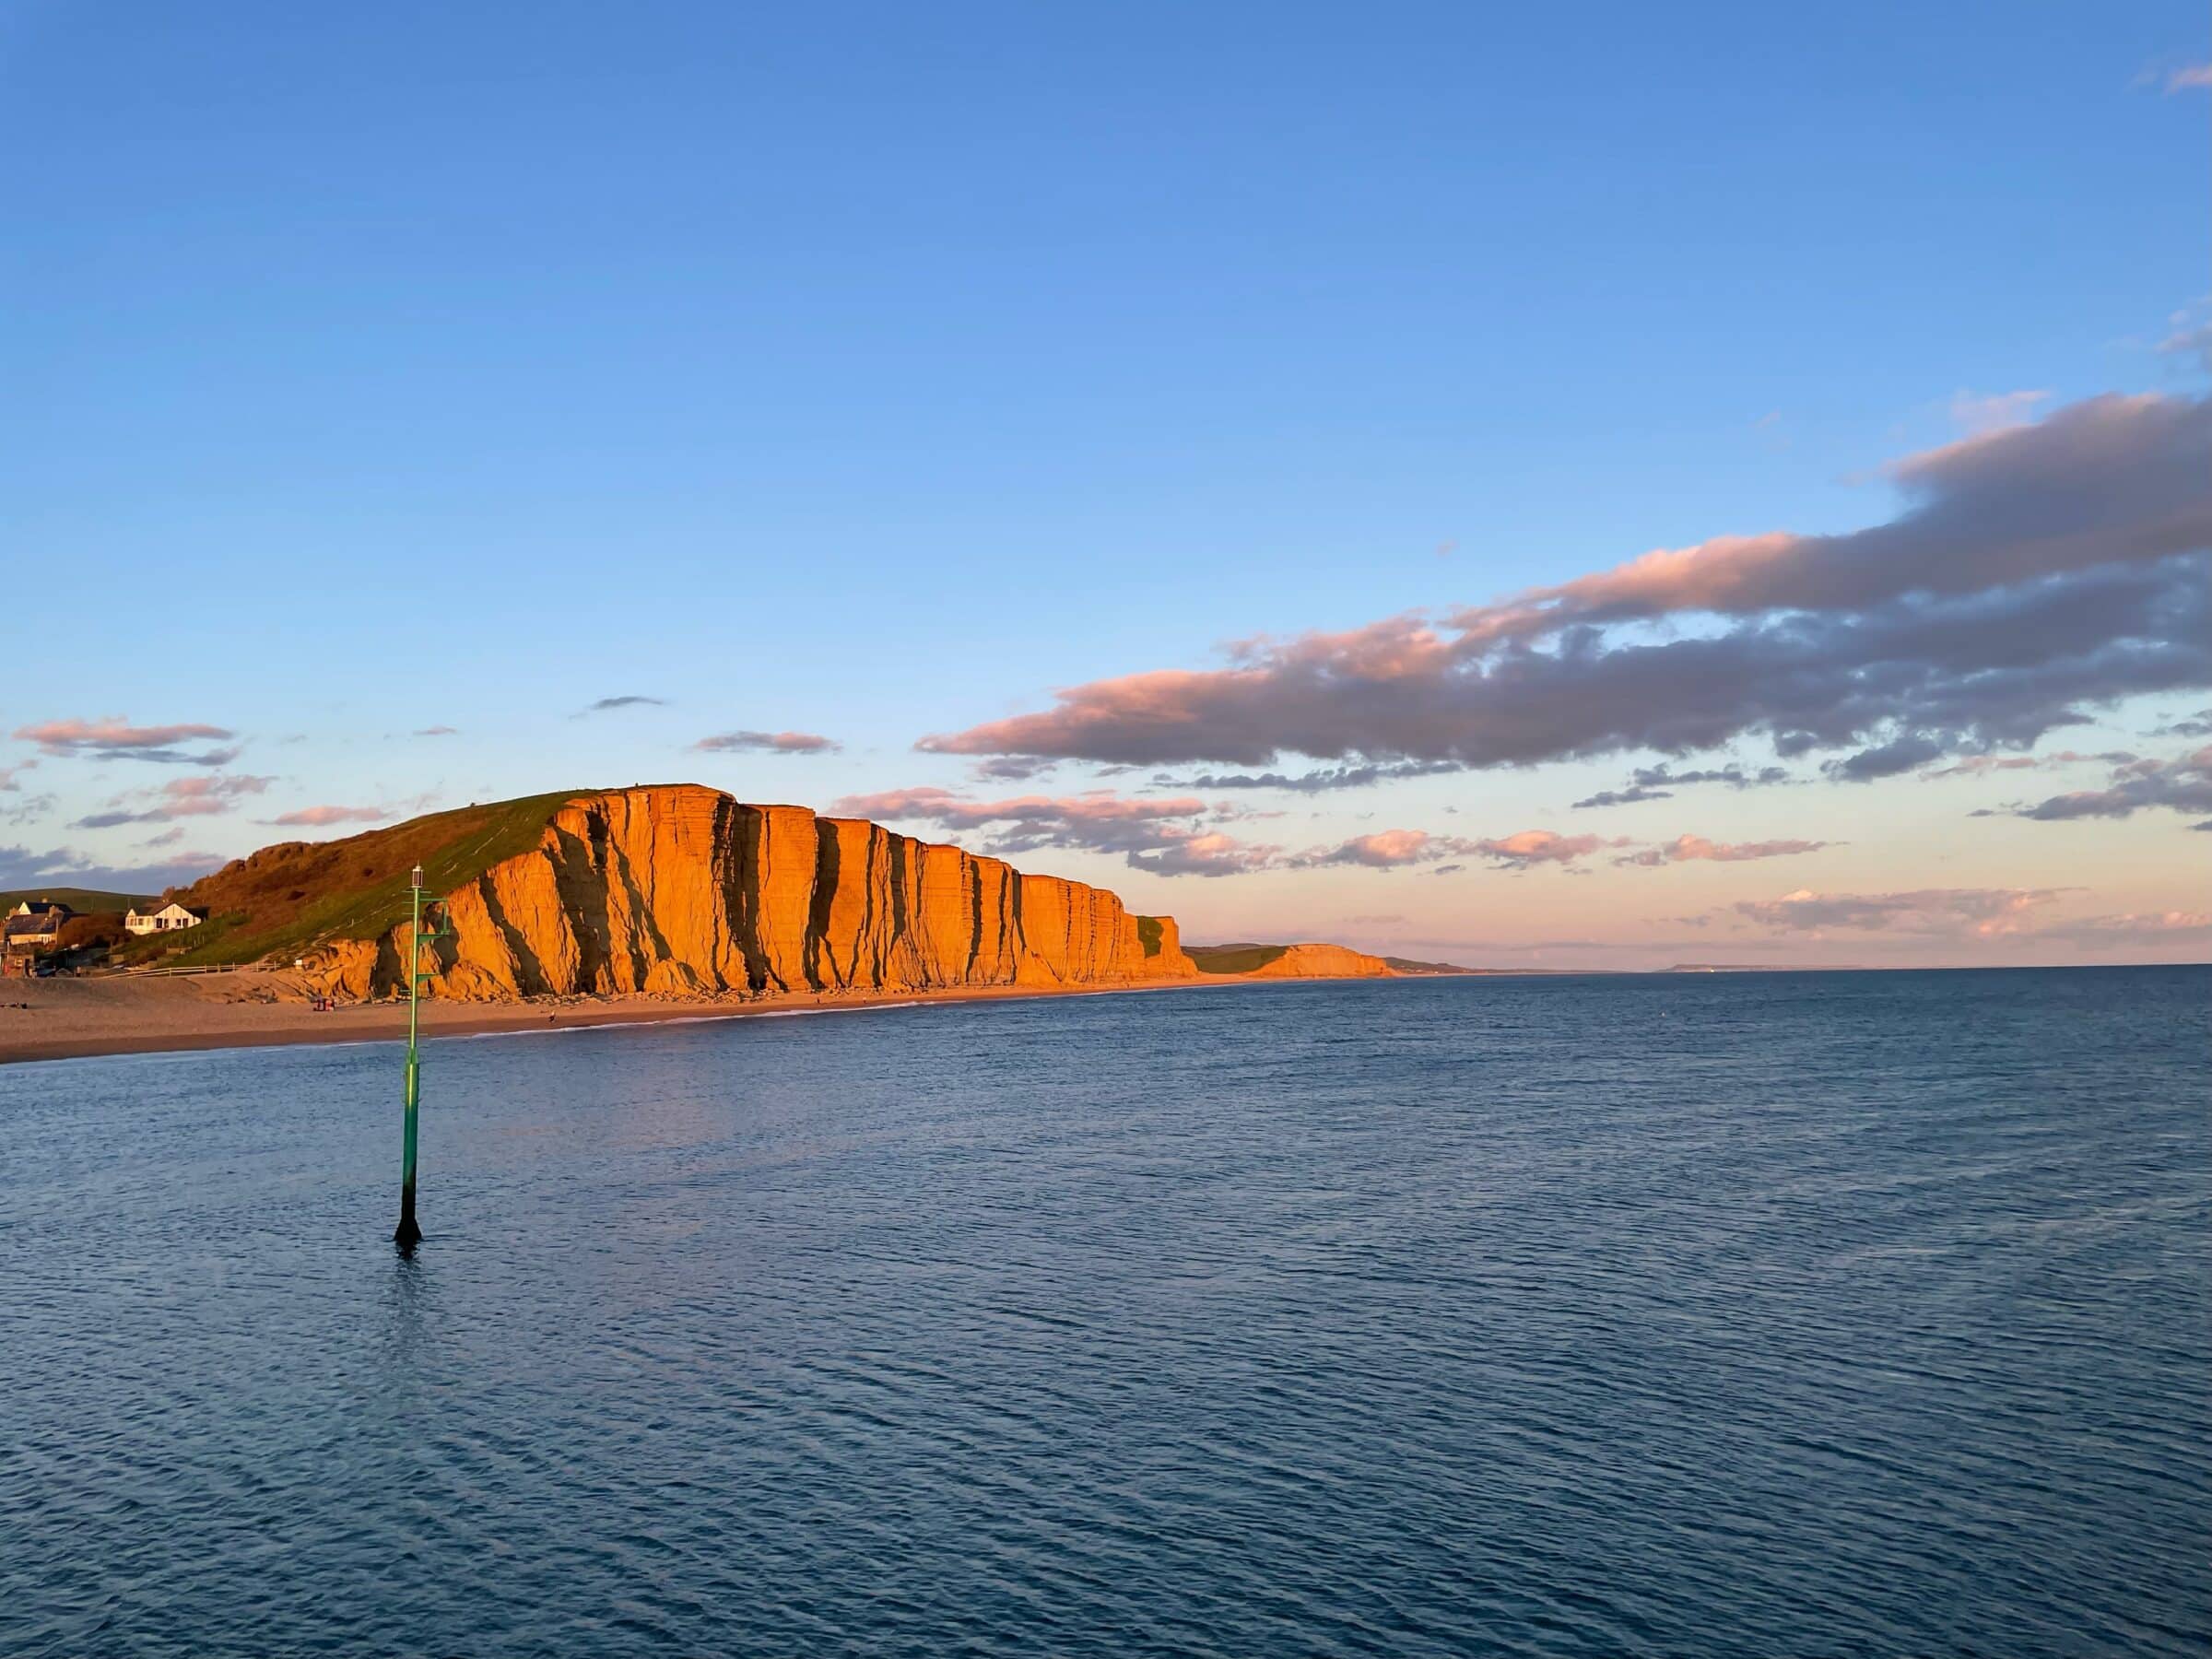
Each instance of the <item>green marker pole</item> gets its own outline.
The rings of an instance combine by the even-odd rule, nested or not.
[[[402,1253],[411,1253],[422,1237],[416,1218],[418,1104],[419,1100],[418,1012],[420,975],[418,953],[421,929],[423,871],[418,864],[411,872],[413,906],[408,955],[409,1028],[406,1065],[403,1146],[403,1174],[400,1218],[393,1240]]]

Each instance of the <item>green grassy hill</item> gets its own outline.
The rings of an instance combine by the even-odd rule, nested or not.
[[[78,912],[121,912],[150,901],[156,895],[115,892],[99,889],[59,886],[44,888],[33,888],[0,892],[0,912],[12,911],[20,901],[43,900],[63,903]]]
[[[1246,973],[1256,970],[1282,957],[1288,948],[1283,945],[1265,945],[1244,942],[1212,946],[1186,946],[1184,950],[1202,972],[1222,974]]]
[[[426,894],[442,896],[535,845],[559,806],[591,790],[571,790],[437,813],[335,841],[274,844],[226,866],[177,893],[181,903],[208,911],[208,921],[188,932],[134,940],[120,952],[123,960],[191,966],[288,959],[328,939],[374,937],[408,914],[410,867],[424,865]]]

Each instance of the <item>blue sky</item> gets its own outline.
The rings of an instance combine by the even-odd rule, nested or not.
[[[2106,393],[2201,399],[2204,374],[2161,343],[2204,321],[2211,55],[2203,7],[173,6],[30,3],[0,8],[0,551],[19,617],[55,615],[70,627],[72,661],[0,689],[0,732],[122,716],[125,724],[201,724],[240,735],[228,811],[84,829],[86,819],[156,809],[160,763],[0,747],[0,768],[38,759],[0,801],[19,872],[238,853],[312,805],[392,807],[643,778],[817,805],[922,786],[981,788],[965,761],[912,747],[1052,704],[1053,692],[1154,669],[1218,667],[1222,643],[1475,606],[1724,534],[1850,531],[1899,510],[1883,467],[2006,419],[2042,418]],[[1744,791],[1648,833],[1790,834],[1850,818],[1853,891],[2041,890],[2132,836],[2122,862],[2147,871],[2132,888],[2048,904],[2086,917],[2205,908],[2177,814],[2022,828],[1969,823],[1950,783]],[[1200,924],[1191,931],[1319,932],[1414,946],[1541,949],[1538,912],[1621,909],[1596,896],[1627,877],[1480,867],[1409,904],[1407,869],[1255,868],[1232,881],[1131,870],[1118,848],[1049,841],[1021,862],[1110,883]],[[1313,798],[1242,792],[1300,853],[1386,829],[1566,828],[1569,804],[1656,752],[1473,769]],[[2181,682],[2087,710],[2100,724],[2042,745],[2167,757],[2147,734],[2210,700]],[[1646,885],[1619,931],[1563,959],[1634,960],[1672,942]],[[836,751],[699,753],[699,738],[730,730],[803,731]],[[1022,791],[1159,793],[1079,756]],[[1765,903],[1809,881],[1754,866],[1697,898]],[[1855,959],[1902,936],[1888,926],[1819,944]],[[1942,957],[1965,941],[1919,928],[1906,956]]]

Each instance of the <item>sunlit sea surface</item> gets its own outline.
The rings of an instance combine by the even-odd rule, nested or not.
[[[2212,970],[2136,971],[1533,979],[1265,986],[440,1041],[426,1049],[422,1252],[394,1256],[400,1050],[385,1044],[100,1059],[0,1068],[0,1653],[1681,1655],[2205,1654],[2212,1637]]]

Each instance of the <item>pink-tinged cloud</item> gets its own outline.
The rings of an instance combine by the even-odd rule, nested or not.
[[[35,757],[10,767],[0,767],[0,793],[18,793],[21,788],[21,775],[35,769],[39,763]]]
[[[1243,842],[1219,830],[1187,830],[1171,826],[1160,829],[1158,844],[1149,850],[1129,850],[1125,860],[1132,867],[1164,876],[1189,875],[1214,877],[1245,874],[1274,867],[1281,852],[1280,847]]]
[[[379,823],[389,821],[394,816],[392,809],[371,806],[317,805],[285,813],[265,821],[273,826],[288,827],[323,827],[345,823]]]
[[[1738,902],[1734,912],[1758,924],[1782,931],[1817,932],[1833,929],[1994,937],[2023,932],[2033,912],[2059,898],[2061,888],[1937,888],[1880,894],[1834,894],[1801,889],[1776,900]]]
[[[2190,90],[2212,88],[2212,63],[2183,65],[2170,72],[2166,78],[2165,89],[2170,94]]]
[[[74,821],[73,828],[100,829],[135,823],[165,822],[184,818],[222,815],[232,810],[242,797],[265,792],[274,778],[239,774],[177,778],[157,789],[119,797],[109,809]],[[133,800],[149,803],[142,806],[131,806]]]
[[[692,746],[695,750],[706,752],[753,752],[807,755],[835,752],[842,747],[835,741],[820,735],[794,731],[775,732],[739,730],[710,735],[700,740]]]
[[[121,716],[107,716],[97,720],[64,719],[19,726],[12,735],[37,744],[44,755],[62,758],[84,756],[110,759],[131,759],[169,762],[209,763],[206,757],[187,756],[177,746],[194,742],[229,739],[234,734],[229,729],[201,723],[135,726]],[[236,756],[234,749],[212,764],[220,764]]]
[[[1721,842],[1686,832],[1672,842],[1616,859],[1615,865],[1634,867],[1658,867],[1674,864],[1702,861],[1732,863],[1799,855],[1819,851],[1836,843],[1822,841],[1802,840],[1774,840],[1736,843]]]
[[[2212,683],[2212,400],[2147,395],[2099,397],[1908,458],[1888,470],[1905,509],[1887,523],[1833,536],[1768,532],[1655,551],[1604,572],[1443,616],[1400,615],[1341,631],[1240,641],[1218,669],[1159,669],[1064,688],[1051,709],[924,738],[920,747],[941,752],[1154,765],[1212,761],[1258,767],[1289,753],[1323,760],[1423,761],[1466,768],[1525,764],[1643,748],[1676,757],[1762,735],[1785,758],[1866,745],[1836,775],[1865,779],[1920,765],[1948,749],[2022,747],[2093,703]],[[1697,614],[1722,623],[1666,636],[1647,625]]]
[[[830,806],[832,815],[934,823],[956,832],[986,833],[988,851],[1008,856],[1048,847],[1121,854],[1132,867],[1161,875],[1226,876],[1272,867],[1282,849],[1245,842],[1201,821],[1208,812],[1206,803],[1194,796],[1166,798],[1124,797],[1104,790],[1061,797],[1036,794],[994,800],[976,800],[939,787],[924,786],[842,797]]]
[[[1984,431],[1901,460],[1887,469],[1913,505],[1889,524],[1839,535],[1762,535],[1718,537],[1684,549],[1660,549],[1606,572],[1529,593],[1515,602],[1458,613],[1454,625],[1488,634],[1553,631],[1561,626],[1697,612],[1738,616],[1778,610],[1830,611],[1883,603],[1910,594],[1963,595],[2036,578],[2197,551],[2212,542],[2212,488],[2204,480],[2203,458],[2212,431],[2212,405],[2155,394],[2106,394],[2062,408],[2041,422]],[[2141,492],[2131,501],[2112,501],[2103,492],[2117,486]]]
[[[1289,861],[1290,867],[1302,868],[1346,865],[1383,870],[1433,863],[1441,859],[1486,858],[1501,868],[1524,869],[1546,864],[1570,865],[1603,848],[1626,844],[1594,835],[1565,836],[1548,830],[1529,830],[1501,838],[1482,839],[1436,835],[1419,830],[1397,829],[1359,836],[1333,847],[1317,849]]]
[[[1389,868],[1426,862],[1449,854],[1446,843],[1418,830],[1392,830],[1357,837],[1312,859],[1314,863],[1356,865],[1377,868]]]
[[[1526,868],[1547,863],[1567,865],[1619,842],[1593,834],[1568,836],[1547,830],[1528,830],[1500,839],[1475,841],[1465,844],[1465,852],[1481,855],[1505,866]]]

